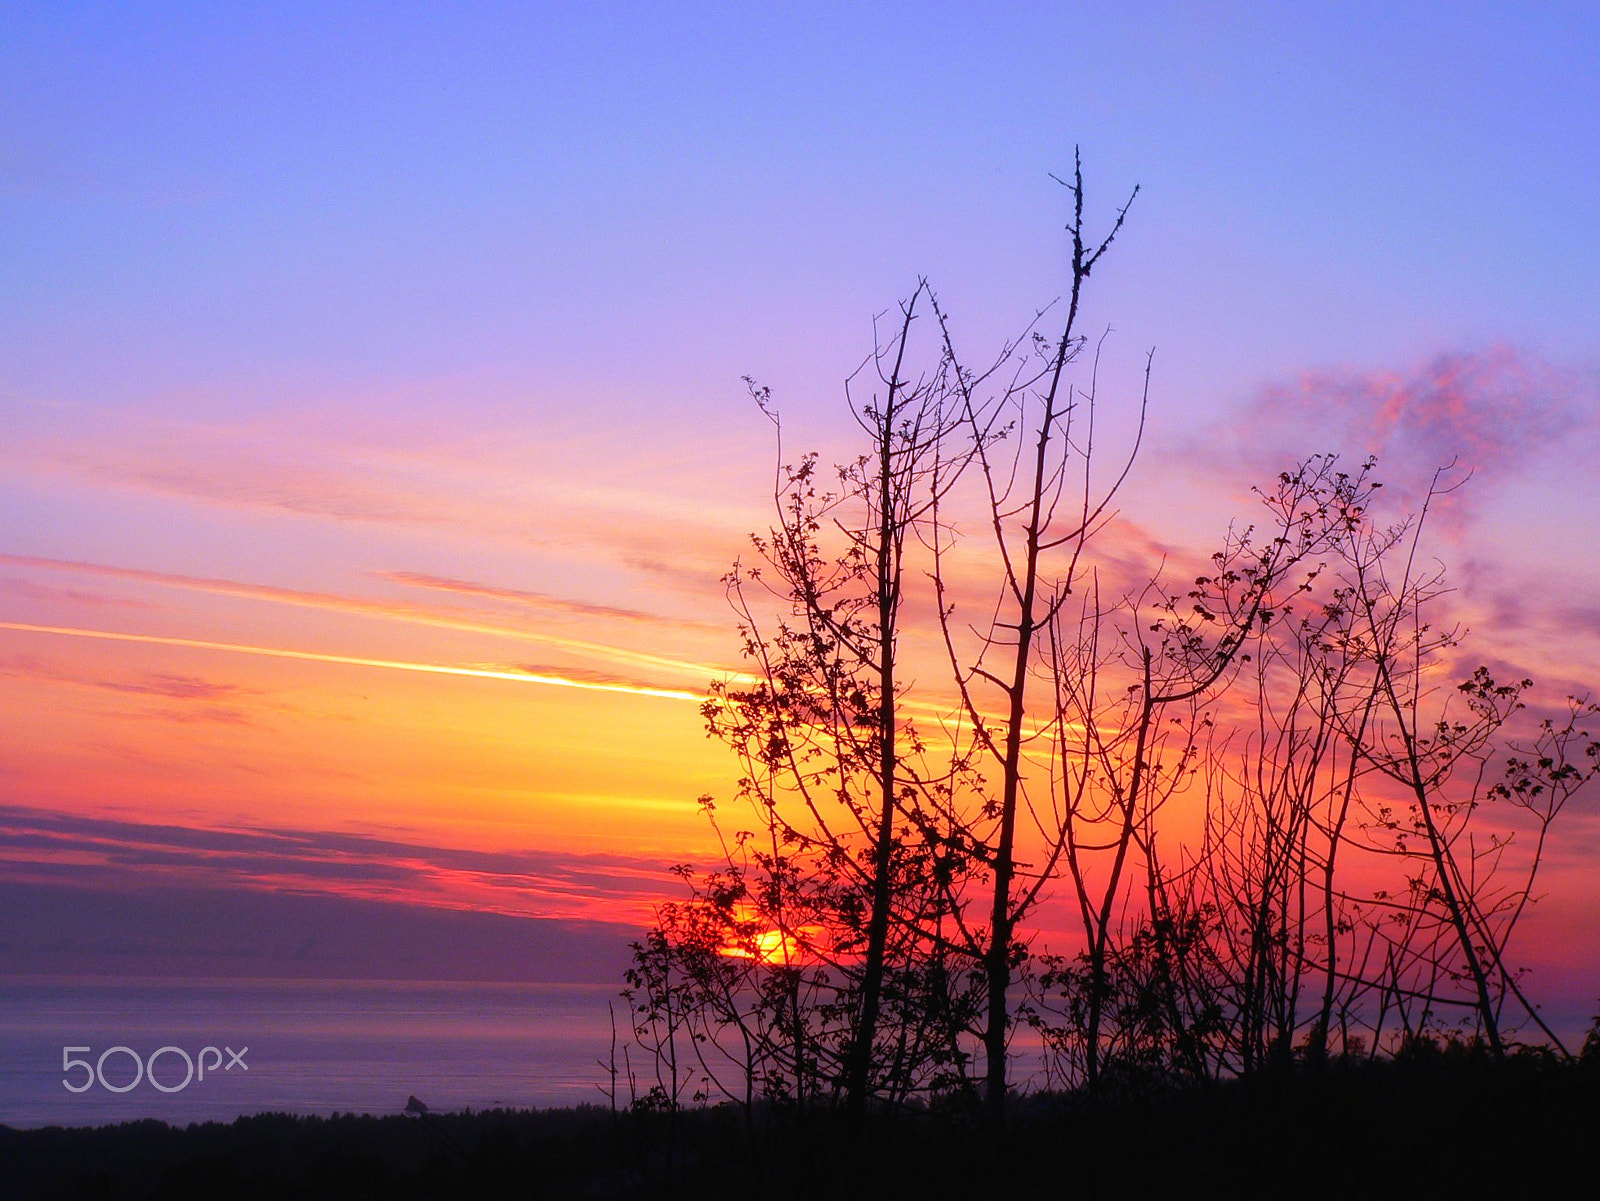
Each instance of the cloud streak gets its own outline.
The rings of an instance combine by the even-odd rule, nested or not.
[[[637,610],[568,599],[537,592],[508,588],[408,571],[379,571],[369,573],[372,578],[432,591],[484,599],[511,602],[541,609],[552,609],[567,615],[685,626],[708,630],[723,628],[712,623],[697,620],[665,617]]]
[[[182,723],[208,722],[231,725],[252,725],[254,719],[239,704],[248,698],[252,709],[256,708],[259,690],[236,684],[210,681],[194,676],[153,671],[135,679],[96,678],[50,669],[27,656],[15,656],[0,662],[0,675],[32,679],[172,703],[164,705],[158,704],[143,711],[147,717]]]
[[[17,578],[0,577],[0,593],[20,598],[27,601],[55,604],[66,603],[101,608],[109,607],[147,609],[153,607],[146,603],[132,599],[72,589],[56,588]],[[8,556],[0,556],[0,561],[12,561]]]
[[[43,634],[236,653],[268,657],[440,675],[478,678],[653,697],[663,699],[698,702],[705,700],[703,694],[640,683],[608,682],[571,678],[553,674],[487,666],[447,665],[361,657],[186,638],[7,622],[0,622],[0,629]]]
[[[374,444],[367,432],[327,427],[319,416],[272,423],[207,423],[70,408],[62,411],[36,402],[26,407],[16,435],[0,442],[0,462],[29,472],[64,473],[110,486],[306,517],[468,533],[567,557],[598,558],[654,575],[698,598],[710,592],[726,567],[723,548],[737,543],[750,520],[741,508],[717,502],[691,479],[674,488],[640,488],[611,444],[599,462],[587,462],[593,447],[507,446],[449,447],[445,430]],[[660,454],[651,454],[651,470],[660,473]]]
[[[26,567],[104,577],[204,593],[366,617],[388,619],[463,632],[517,639],[613,660],[704,677],[719,674],[720,667],[570,637],[484,621],[448,611],[339,595],[206,577],[198,577],[108,565],[0,553],[0,562]],[[639,613],[638,618],[653,622],[670,621]]]
[[[641,917],[677,886],[665,863],[638,856],[533,850],[488,851],[447,847],[342,832],[261,827],[218,829],[132,821],[0,805],[0,879],[64,885],[127,886],[182,882],[445,904],[491,912],[615,916],[619,909]]]
[[[138,682],[97,681],[96,685],[110,690],[184,700],[213,700],[236,697],[248,691],[239,685],[216,683],[191,676],[166,673],[151,673]]]

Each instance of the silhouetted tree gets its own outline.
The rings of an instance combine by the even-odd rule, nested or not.
[[[1097,496],[1092,473],[1097,372],[1081,387],[1067,374],[1087,346],[1077,329],[1085,284],[1121,229],[1137,187],[1099,244],[1085,240],[1082,160],[1076,160],[1069,190],[1072,198],[1070,275],[1060,331],[1053,341],[1031,328],[979,375],[960,368],[948,322],[942,321],[977,475],[983,483],[984,519],[993,537],[996,601],[986,628],[963,627],[955,616],[944,552],[939,555],[935,578],[941,624],[971,743],[997,774],[996,792],[967,807],[957,838],[986,872],[988,887],[987,923],[962,922],[966,952],[975,959],[987,995],[983,1030],[986,1106],[992,1127],[1003,1124],[1008,1087],[1007,1052],[1012,1016],[1010,993],[1015,971],[1027,955],[1017,931],[1055,873],[1066,839],[1059,812],[1042,823],[1043,862],[1030,870],[1017,862],[1018,821],[1029,811],[1025,743],[1060,736],[1050,699],[1038,700],[1029,690],[1050,625],[1079,581],[1082,555],[1131,467],[1139,439],[1112,480]],[[1148,362],[1138,430],[1142,433],[1149,378]]]
[[[815,454],[785,462],[781,423],[767,388],[749,387],[778,434],[774,528],[753,540],[754,558],[725,577],[744,643],[745,677],[715,683],[704,711],[710,733],[732,747],[744,768],[738,789],[756,821],[725,845],[730,867],[689,902],[724,926],[723,945],[708,953],[743,960],[739,969],[706,970],[725,983],[718,995],[731,997],[730,971],[750,986],[755,978],[806,981],[806,1003],[792,995],[796,1065],[803,1036],[817,1065],[813,1074],[797,1065],[791,1076],[798,1100],[814,1090],[842,1092],[857,1115],[875,1094],[894,1100],[960,1073],[959,1021],[938,932],[947,915],[938,878],[963,870],[942,842],[911,826],[906,813],[926,814],[923,794],[949,794],[964,765],[932,757],[903,708],[897,628],[905,599],[908,555],[915,554],[937,498],[959,474],[961,455],[951,442],[944,357],[913,376],[908,350],[926,283],[901,308],[895,336],[868,359],[879,386],[858,400],[863,373],[846,382],[847,403],[867,442],[867,451],[824,477]],[[744,1033],[740,1019],[725,1004],[717,1020]]]
[[[1305,459],[1259,493],[1266,520],[1230,529],[1202,572],[1174,589],[1164,574],[1115,584],[1094,549],[1140,448],[1152,372],[1147,357],[1132,444],[1108,472],[1096,464],[1099,353],[1078,330],[1086,282],[1123,227],[1132,196],[1099,242],[1085,240],[1082,166],[1074,162],[1069,285],[1054,334],[1041,333],[1049,308],[979,371],[965,365],[950,319],[921,281],[845,392],[864,450],[829,472],[814,454],[788,460],[772,394],[748,385],[776,431],[775,523],[725,579],[743,643],[745,672],[713,685],[703,717],[741,763],[736,828],[704,797],[724,860],[712,871],[681,870],[688,896],[662,907],[628,974],[637,1040],[656,1065],[643,1108],[719,1099],[805,1108],[840,1102],[857,1121],[870,1106],[972,1091],[977,1051],[988,1130],[1005,1129],[1012,1033],[1020,1013],[1046,1041],[1048,1080],[1105,1095],[1107,1082],[1214,1081],[1319,1058],[1420,1046],[1441,1030],[1440,1009],[1464,1012],[1494,1057],[1525,1018],[1563,1055],[1508,952],[1533,897],[1553,823],[1600,767],[1600,745],[1586,730],[1600,710],[1583,698],[1532,721],[1527,680],[1502,684],[1481,667],[1452,689],[1440,683],[1462,668],[1461,631],[1447,621],[1443,569],[1424,566],[1420,539],[1440,478],[1415,518],[1379,523],[1372,461],[1345,472],[1332,454]],[[1082,940],[1076,951],[1035,956],[1029,946],[1037,907],[1061,888]],[[941,646],[949,673],[930,687],[926,660],[906,658],[910,629]],[[938,336],[915,345],[919,311],[932,315]],[[1168,828],[1166,815],[1186,805],[1196,828]],[[974,621],[956,601],[987,594]]]
[[[1111,1032],[1111,1050],[1127,1065],[1156,1063],[1202,1078],[1220,1067],[1206,1041],[1221,1028],[1220,1000],[1229,983],[1206,942],[1240,907],[1256,923],[1276,929],[1268,898],[1277,886],[1287,886],[1292,847],[1304,824],[1292,815],[1269,813],[1269,844],[1229,863],[1229,843],[1217,825],[1169,871],[1158,839],[1157,816],[1173,798],[1195,787],[1202,765],[1215,766],[1215,709],[1242,663],[1268,664],[1260,649],[1271,629],[1293,618],[1293,602],[1310,591],[1321,569],[1314,556],[1330,549],[1369,493],[1365,473],[1342,474],[1329,457],[1317,457],[1280,476],[1274,491],[1260,495],[1272,521],[1264,535],[1252,527],[1231,531],[1203,574],[1184,590],[1168,591],[1157,578],[1118,604],[1101,609],[1098,591],[1071,616],[1058,610],[1051,629],[1053,680],[1062,739],[1056,778],[1063,782],[1064,873],[1084,932],[1085,950],[1075,959],[1053,957],[1040,985],[1065,1003],[1066,1026],[1041,1023],[1056,1053],[1075,1055],[1091,1091],[1097,1087],[1102,1057],[1102,1020],[1110,1006],[1117,1021],[1138,1027]],[[1264,737],[1254,743],[1254,786],[1275,798],[1288,780],[1270,785],[1260,770],[1273,749]],[[1264,983],[1270,969],[1266,946],[1257,941],[1239,984]],[[1264,724],[1271,709],[1265,682],[1282,674],[1260,675],[1257,716]],[[1266,879],[1244,881],[1240,872],[1265,872]]]
[[[1351,737],[1355,752],[1398,792],[1373,795],[1365,828],[1410,869],[1405,891],[1381,898],[1387,913],[1389,990],[1402,1015],[1407,999],[1422,1001],[1425,1016],[1442,1000],[1441,985],[1458,980],[1467,986],[1479,1029],[1497,1058],[1505,1053],[1500,1016],[1509,993],[1557,1045],[1505,962],[1504,948],[1530,900],[1551,824],[1574,792],[1594,775],[1600,749],[1577,724],[1596,712],[1585,700],[1574,699],[1564,720],[1546,718],[1528,742],[1514,737],[1511,730],[1533,681],[1499,682],[1481,665],[1453,689],[1440,688],[1439,675],[1458,663],[1463,631],[1439,619],[1447,589],[1443,569],[1419,563],[1420,540],[1430,506],[1446,491],[1437,472],[1418,517],[1386,529],[1351,531],[1341,547],[1342,605],[1348,612],[1348,640],[1365,654],[1371,715]],[[1486,805],[1498,800],[1535,819],[1534,844],[1518,884],[1507,887],[1499,877],[1510,842],[1499,831],[1480,831]]]

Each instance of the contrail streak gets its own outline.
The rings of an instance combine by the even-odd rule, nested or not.
[[[0,629],[124,642],[230,652],[277,658],[379,668],[420,673],[489,679],[700,702],[706,698],[694,692],[630,684],[584,681],[553,675],[496,668],[433,664],[360,657],[185,638],[6,622],[0,622]]]
[[[723,668],[558,635],[463,618],[406,604],[400,604],[227,580],[195,577],[130,568],[0,553],[0,561],[20,566],[130,580],[198,592],[375,618],[386,618],[434,627],[529,641],[634,664],[706,676],[717,675]],[[649,620],[648,614],[628,620]]]

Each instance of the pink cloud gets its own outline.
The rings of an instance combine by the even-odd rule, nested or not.
[[[217,682],[190,675],[153,672],[134,679],[110,679],[79,675],[49,668],[30,657],[14,656],[0,662],[0,677],[42,680],[152,699],[161,704],[143,711],[143,716],[157,720],[182,723],[210,723],[232,725],[253,725],[253,720],[234,703],[258,696],[260,691],[233,683]]]
[[[100,593],[73,589],[56,588],[17,578],[0,577],[0,595],[53,604],[66,603],[97,607],[111,607],[149,609],[153,607],[147,602]],[[0,561],[11,561],[5,556],[0,556]]]
[[[1447,352],[1409,371],[1308,370],[1292,383],[1267,385],[1241,414],[1235,431],[1251,458],[1297,456],[1331,450],[1352,457],[1376,456],[1379,478],[1405,492],[1425,488],[1436,469],[1451,463],[1483,480],[1494,480],[1515,473],[1565,438],[1594,428],[1600,412],[1600,381],[1581,372],[1561,368],[1503,343],[1480,352]]]
[[[708,494],[696,469],[716,448],[709,442],[682,464],[661,465],[662,447],[534,445],[509,434],[493,447],[461,447],[439,430],[430,442],[414,432],[386,442],[287,418],[272,425],[174,421],[146,415],[37,408],[23,410],[16,435],[0,441],[0,467],[228,507],[280,512],[315,521],[374,524],[487,538],[592,566],[599,560],[651,575],[656,594],[664,582],[697,602],[714,590],[732,552],[762,513]]]
[[[509,602],[524,607],[571,616],[604,618],[664,625],[681,625],[702,628],[720,628],[711,623],[685,618],[666,617],[633,609],[576,600],[533,591],[511,588],[408,571],[376,571],[368,574],[374,578],[432,591],[493,601]]]

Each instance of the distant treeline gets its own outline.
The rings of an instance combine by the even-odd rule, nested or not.
[[[578,1110],[319,1118],[266,1115],[181,1129],[150,1121],[93,1129],[0,1130],[0,1198],[196,1201],[613,1198],[789,1199],[987,1197],[1028,1198],[1323,1197],[1399,1198],[1571,1196],[1592,1188],[1592,1136],[1600,1124],[1600,1053],[1571,1061],[1523,1051],[1496,1061],[1487,1048],[1417,1040],[1393,1058],[1344,1060],[1205,1087],[1166,1086],[1091,1102],[1086,1094],[1033,1094],[1014,1105],[1002,1145],[992,1143],[980,1109],[960,1105],[868,1115],[859,1126],[843,1110],[760,1105],[750,1115],[731,1105],[670,1113]]]

